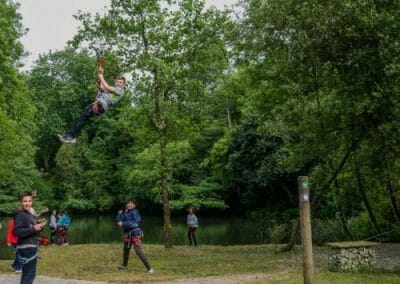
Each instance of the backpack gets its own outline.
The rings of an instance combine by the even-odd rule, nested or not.
[[[8,226],[6,236],[6,242],[8,246],[15,245],[18,243],[18,237],[13,234],[14,226],[14,220],[15,219],[11,218],[8,223]]]

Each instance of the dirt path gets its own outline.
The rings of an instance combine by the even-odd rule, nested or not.
[[[199,278],[177,280],[173,281],[149,282],[147,283],[160,284],[183,284],[181,283],[190,284],[235,284],[253,282],[258,282],[263,283],[270,280],[277,279],[283,279],[286,277],[281,273],[277,273],[275,274],[254,274],[240,275],[229,277],[222,276]],[[86,281],[69,279],[65,279],[43,276],[39,276],[35,278],[34,284],[105,284],[108,282],[90,281]],[[10,274],[0,274],[0,283],[15,284],[19,284],[20,275]]]
[[[34,284],[105,284],[108,282],[99,282],[87,281],[68,279],[64,279],[52,277],[42,276],[37,276],[35,279]],[[13,284],[19,284],[20,278],[21,275],[13,274],[0,274],[0,283]]]
[[[261,283],[265,283],[270,280],[283,279],[287,278],[283,272],[272,274],[265,273],[249,274],[242,275],[228,276],[210,277],[200,278],[186,279],[171,281],[159,282],[155,282],[158,284],[179,284],[183,283],[188,284],[240,284],[252,282]]]

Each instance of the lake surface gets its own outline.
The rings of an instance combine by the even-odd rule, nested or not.
[[[199,222],[199,227],[196,234],[198,244],[217,245],[259,244],[265,242],[265,229],[262,225],[250,220],[238,218],[214,218],[198,216]],[[114,216],[71,216],[72,223],[68,232],[69,241],[71,245],[75,244],[96,243],[114,243],[121,242],[122,236],[121,230],[115,223]],[[141,227],[144,232],[143,244],[163,244],[163,230],[162,217],[152,217],[142,216],[142,223]],[[186,215],[181,218],[172,218],[172,229],[174,241],[174,245],[188,245],[186,225]],[[0,247],[0,259],[8,259],[13,257],[11,248],[5,245],[5,237],[7,224],[3,221],[3,228],[0,232],[0,240],[2,241]],[[44,233],[50,238],[50,231],[47,223]]]

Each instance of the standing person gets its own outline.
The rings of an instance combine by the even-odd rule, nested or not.
[[[57,222],[57,227],[59,228],[61,235],[60,245],[64,245],[65,246],[69,245],[68,237],[67,232],[71,223],[71,220],[66,211],[62,211],[59,219]]]
[[[126,205],[126,209],[119,211],[116,217],[116,221],[118,225],[122,228],[124,234],[123,239],[124,243],[123,250],[123,263],[117,268],[122,269],[127,269],[128,262],[129,258],[129,253],[132,246],[133,245],[136,254],[142,262],[146,268],[148,273],[153,273],[154,271],[150,265],[147,259],[143,253],[141,249],[141,243],[143,235],[143,231],[140,229],[141,217],[138,210],[136,208],[136,202],[132,200],[129,200]]]
[[[57,217],[56,219],[57,211],[55,210],[53,210],[51,215],[50,216],[50,220],[49,225],[51,234],[50,241],[51,244],[55,244],[56,233],[57,229]]]
[[[33,198],[31,192],[23,192],[20,196],[21,209],[17,211],[14,217],[14,227],[13,234],[18,237],[17,249],[21,257],[22,269],[20,284],[29,284],[33,283],[36,273],[36,267],[38,254],[38,246],[39,232],[43,229],[44,223],[37,223],[35,218],[30,212],[32,206]]]
[[[125,87],[126,81],[125,77],[121,76],[116,77],[115,86],[109,85],[105,80],[103,76],[103,68],[99,66],[98,75],[98,80],[96,85],[99,91],[94,102],[88,106],[86,108],[81,114],[74,126],[68,133],[63,135],[59,134],[58,136],[60,141],[64,143],[75,143],[76,139],[85,123],[92,117],[96,115],[100,115],[108,111],[109,107],[116,104],[121,100],[125,93]]]
[[[189,207],[188,210],[187,220],[188,236],[189,242],[191,246],[197,246],[196,236],[196,232],[198,225],[198,220],[196,216],[193,211],[193,208]]]
[[[22,266],[19,254],[17,249],[16,248],[18,241],[18,237],[16,237],[13,233],[13,232],[15,225],[14,221],[14,217],[17,212],[16,210],[11,213],[12,217],[9,221],[8,226],[6,237],[6,242],[7,246],[12,246],[15,254],[15,257],[13,262],[11,265],[12,270],[17,273],[22,273]]]

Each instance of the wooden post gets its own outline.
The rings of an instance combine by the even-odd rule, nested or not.
[[[298,176],[298,182],[299,198],[300,214],[301,236],[303,251],[303,276],[305,284],[314,284],[314,270],[312,244],[311,224],[310,209],[310,205],[309,184],[307,176]]]

